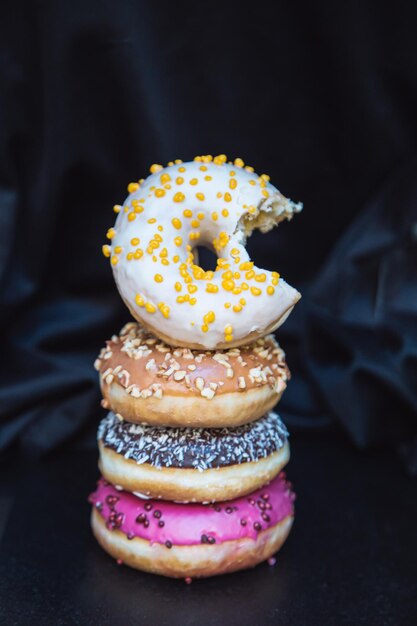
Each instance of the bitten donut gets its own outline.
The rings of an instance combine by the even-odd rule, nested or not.
[[[98,483],[97,490],[89,497],[93,507],[91,520],[93,532],[100,545],[113,557],[132,567],[153,573],[174,577],[204,577],[231,572],[253,566],[268,558],[282,546],[292,526],[294,495],[284,477],[279,476],[267,486],[246,497],[233,500],[223,504],[206,505],[200,504],[180,504],[142,499],[125,491],[119,491],[102,479]]]
[[[109,257],[118,289],[133,317],[169,344],[197,349],[219,349],[242,345],[274,330],[283,323],[300,297],[299,293],[285,282],[277,273],[258,268],[250,259],[245,246],[246,238],[256,229],[267,232],[282,220],[291,218],[303,206],[286,198],[270,183],[267,175],[258,175],[240,159],[228,163],[225,154],[214,157],[197,157],[190,163],[177,160],[166,167],[152,164],[150,177],[128,185],[129,195],[122,206],[114,206],[118,216],[114,227],[106,233],[111,242],[103,247],[103,253]],[[197,246],[206,246],[218,255],[215,271],[206,271],[198,265]]]
[[[122,488],[145,497],[183,502],[211,502],[228,500],[248,494],[272,480],[289,461],[288,432],[278,416],[272,412],[255,422],[235,428],[201,429],[156,427],[133,424],[119,419],[113,412],[101,421],[98,431],[98,439],[100,455],[99,466],[104,478]]]
[[[137,323],[133,322],[126,325],[118,336],[113,336],[100,353],[94,365],[100,373],[100,381],[105,405],[130,422],[169,426],[187,426],[209,428],[220,426],[236,426],[259,418],[277,403],[283,392],[290,374],[285,362],[285,356],[272,335],[258,339],[252,344],[220,352],[201,352],[183,348],[173,348],[158,339]]]

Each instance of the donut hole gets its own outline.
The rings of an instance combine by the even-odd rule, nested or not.
[[[213,250],[203,245],[199,245],[193,249],[193,253],[195,258],[195,262],[205,271],[215,271],[217,264],[217,256]]]

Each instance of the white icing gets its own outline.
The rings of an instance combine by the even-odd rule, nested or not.
[[[260,211],[273,213],[275,222],[292,217],[293,213],[300,211],[302,207],[283,197],[273,185],[245,169],[229,164],[202,163],[194,161],[166,167],[148,177],[139,188],[128,196],[116,220],[115,229],[116,233],[111,242],[112,253],[119,261],[113,267],[115,281],[123,299],[136,319],[149,325],[176,344],[198,344],[212,350],[225,341],[225,327],[232,325],[233,337],[230,346],[243,344],[250,332],[255,330],[263,334],[266,328],[277,328],[285,319],[301,295],[280,277],[272,295],[267,294],[267,286],[271,286],[272,272],[253,267],[256,274],[266,274],[266,282],[248,281],[239,266],[250,259],[244,245],[245,235],[239,221],[244,215],[256,218]],[[234,278],[236,287],[243,282],[262,290],[262,295],[255,296],[248,289],[236,295],[222,287],[224,269],[217,270],[211,280],[192,280],[199,290],[189,296],[198,299],[193,307],[189,302],[177,303],[177,297],[188,293],[186,283],[180,273],[180,265],[187,260],[186,244],[212,247],[213,240],[218,238],[222,231],[231,237],[218,254],[230,263],[230,270],[241,274],[240,278]],[[149,312],[134,301],[137,294],[157,308],[156,312]],[[210,311],[215,312],[215,321],[209,324],[209,332],[203,332],[204,316]],[[151,254],[146,251],[156,234],[163,239]],[[126,255],[140,248],[144,255],[139,259],[128,260]],[[134,211],[134,204],[145,209],[129,222],[128,215]],[[247,301],[241,312],[235,312],[232,307],[239,304],[241,297]],[[169,306],[169,317],[165,317],[158,308],[159,303]],[[207,283],[218,285],[218,293],[206,292]],[[233,249],[238,250],[240,262],[236,263],[230,254]],[[184,201],[174,202],[174,196],[179,192],[185,195]],[[178,217],[182,224],[180,229],[175,228],[171,220]],[[189,239],[190,232],[201,232],[198,240]],[[162,174],[168,174],[172,180],[162,185]],[[193,212],[192,218],[182,216],[185,208]],[[174,238],[182,236],[182,246],[175,245]],[[140,238],[140,245],[131,245],[131,239]],[[154,282],[157,274],[163,276],[163,282]],[[179,293],[174,287],[178,281],[183,287]],[[164,190],[163,198],[155,195],[156,190]],[[199,226],[193,228],[191,221],[198,218]],[[231,179],[236,180],[236,189],[230,188]],[[231,201],[225,201],[225,193],[231,194]],[[164,248],[167,252],[167,257],[159,257]],[[175,183],[178,176],[184,180],[182,184]],[[190,184],[191,179],[198,179],[198,185]],[[148,224],[149,218],[156,218],[156,223]],[[179,263],[172,262],[175,255],[179,256]],[[167,258],[169,265],[162,264],[162,258]],[[213,212],[218,214],[217,222],[212,218]],[[229,309],[224,306],[228,301],[233,305]],[[203,200],[197,198],[196,194],[204,194]],[[225,208],[228,212],[227,217],[221,213]],[[269,230],[271,224],[266,228],[260,225],[261,230]],[[206,181],[205,176],[211,176],[212,180]],[[220,191],[223,197],[216,197]]]

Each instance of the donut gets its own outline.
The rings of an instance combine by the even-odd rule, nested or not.
[[[105,408],[109,408],[130,422],[169,426],[188,426],[204,428],[212,428],[220,426],[237,426],[259,418],[268,411],[279,401],[290,375],[285,360],[285,355],[272,335],[260,338],[248,345],[224,351],[197,351],[186,348],[173,348],[158,339],[137,322],[131,322],[124,326],[119,336],[114,335],[101,351],[94,365],[99,372]]]
[[[183,504],[142,499],[133,494],[116,488],[103,479],[99,480],[96,491],[88,498],[92,504],[91,524],[93,532],[100,545],[119,562],[144,571],[172,577],[204,577],[231,572],[253,566],[267,559],[281,547],[290,531],[293,520],[293,506],[294,494],[282,473],[268,485],[245,497],[221,504],[208,505],[200,504]]]
[[[288,432],[278,416],[272,412],[255,422],[235,428],[203,429],[158,427],[133,424],[119,419],[114,413],[110,413],[101,421],[98,431],[98,439],[100,456],[99,467],[104,478],[114,484],[145,497],[183,502],[211,502],[229,500],[250,493],[273,479],[289,460]]]
[[[258,268],[250,258],[245,246],[246,239],[254,229],[267,232],[282,220],[289,219],[302,209],[302,205],[286,198],[270,183],[267,175],[258,175],[240,159],[228,163],[225,154],[214,157],[196,157],[192,162],[172,161],[166,167],[155,164],[150,167],[151,174],[145,179],[128,184],[128,196],[122,205],[115,205],[114,209],[118,215],[114,226],[106,232],[110,242],[103,247],[103,254],[109,258],[118,290],[133,317],[168,344],[196,349],[222,349],[245,344],[278,328],[285,320],[300,297],[299,293],[284,281],[277,272]],[[217,264],[215,270],[206,270],[198,265],[198,246],[206,247],[217,253]]]

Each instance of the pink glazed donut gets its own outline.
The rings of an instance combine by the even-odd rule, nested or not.
[[[269,484],[247,496],[219,504],[179,504],[140,498],[126,491],[118,490],[102,478],[98,481],[97,490],[88,498],[93,505],[91,522],[94,535],[103,549],[120,562],[147,572],[178,578],[206,577],[230,572],[254,566],[267,559],[281,548],[292,527],[294,512],[293,503],[295,496],[283,472]]]

